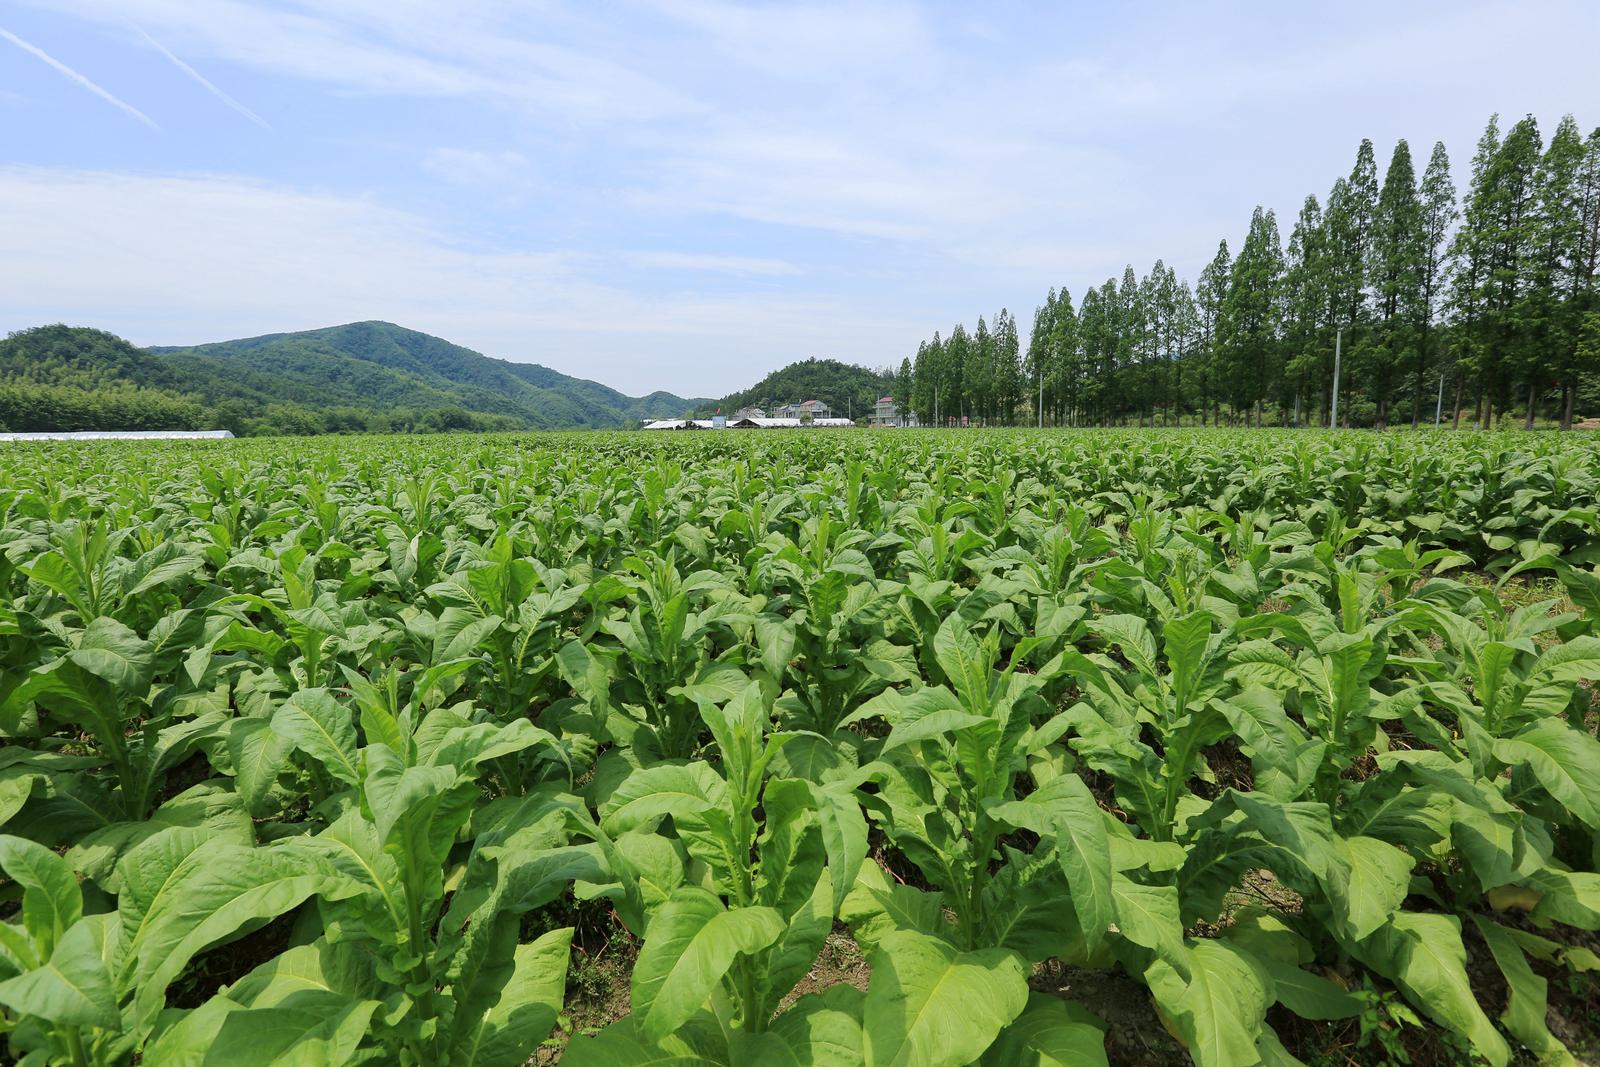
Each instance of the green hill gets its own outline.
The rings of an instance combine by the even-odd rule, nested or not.
[[[101,330],[53,325],[17,332],[0,341],[0,429],[33,430],[112,428],[228,428],[239,434],[468,429],[541,429],[631,426],[646,418],[677,416],[707,401],[658,392],[635,398],[595,382],[568,376],[542,366],[494,359],[435,337],[384,322],[363,322],[310,331],[269,335],[184,348],[140,348]]]
[[[894,391],[893,374],[835,360],[813,358],[791,364],[773,372],[748,389],[702,404],[697,413],[708,414],[719,408],[729,414],[743,407],[757,406],[770,410],[784,404],[814,399],[826,402],[836,416],[853,415],[858,418],[870,414],[877,399]]]

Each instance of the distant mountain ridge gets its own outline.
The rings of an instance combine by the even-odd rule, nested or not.
[[[634,398],[600,383],[565,375],[548,367],[493,358],[433,336],[385,322],[367,321],[307,331],[275,334],[183,347],[139,348],[104,331],[55,324],[17,332],[0,341],[0,429],[186,429],[191,420],[244,433],[307,433],[352,430],[525,429],[635,427],[642,419],[679,416],[710,401],[660,392]],[[120,425],[93,425],[115,419]]]

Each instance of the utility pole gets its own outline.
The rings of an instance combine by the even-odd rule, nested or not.
[[[1338,412],[1339,384],[1341,361],[1342,327],[1336,333],[1336,344],[1330,418],[1330,429],[1338,429]]]
[[[1441,423],[1442,409],[1442,399],[1444,384],[1444,374],[1441,372],[1439,383],[1438,397],[1436,403],[1436,411],[1435,428],[1438,429]]]

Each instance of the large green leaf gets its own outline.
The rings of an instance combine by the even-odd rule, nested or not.
[[[83,898],[76,878],[64,859],[36,842],[9,835],[0,835],[0,866],[23,890],[21,912],[24,927],[43,955],[48,957],[57,942],[82,914]]]
[[[716,896],[698,887],[681,887],[653,916],[632,975],[632,1005],[642,1033],[654,1039],[664,1038],[690,1019],[704,1004],[740,956],[758,952],[778,940],[786,925],[775,909],[761,907],[726,909]]]
[[[270,720],[259,718],[234,719],[229,729],[227,744],[235,775],[235,786],[248,811],[256,815],[263,814],[270,790],[285,767],[293,743],[273,728]]]
[[[111,976],[104,961],[102,952],[105,924],[100,916],[79,920],[62,936],[45,964],[0,983],[0,1002],[16,1014],[66,1026],[93,1026],[110,1029],[119,1026],[120,1019]]]
[[[247,932],[290,911],[327,884],[327,876],[303,857],[286,850],[225,846],[189,853],[167,890],[154,899],[126,946],[134,969],[128,985],[135,990],[139,1018],[151,1020],[164,1002],[167,987],[199,952]]]
[[[685,765],[667,764],[636,770],[620,783],[599,809],[607,833],[617,836],[668,815],[693,815],[726,805],[727,784],[708,764],[699,762]]]
[[[453,1022],[458,1033],[473,1035],[452,1045],[450,1062],[465,1066],[494,1067],[501,1064],[518,1064],[526,1061],[549,1034],[560,1011],[565,990],[572,929],[561,929],[548,932],[535,941],[517,946],[514,956],[514,969],[491,1007],[469,1018],[463,1005]]]
[[[1134,881],[1119,873],[1113,875],[1111,887],[1116,911],[1117,926],[1123,936],[1133,943],[1151,951],[1183,975],[1187,977],[1189,955],[1186,950],[1177,888],[1169,885],[1148,885]]]
[[[1270,977],[1255,957],[1221,941],[1203,940],[1190,943],[1190,976],[1186,982],[1177,971],[1160,959],[1153,961],[1145,975],[1153,997],[1177,1029],[1197,1067],[1248,1067],[1260,1061],[1256,1043],[1262,1032],[1265,1012],[1274,999]]]
[[[1510,765],[1526,764],[1540,783],[1559,804],[1592,829],[1600,829],[1600,743],[1591,735],[1578,731],[1561,718],[1546,718],[1533,723],[1510,738],[1498,740],[1494,743],[1494,756]]]
[[[361,780],[357,764],[356,734],[352,712],[338,703],[327,689],[307,689],[298,691],[279,707],[272,720],[272,729],[295,747],[318,761],[333,776],[346,784],[355,785]]]
[[[1003,1028],[1021,1013],[1029,996],[1021,957],[1002,948],[962,952],[946,942],[909,931],[895,931],[882,937],[870,959],[872,978],[863,1007],[866,1067],[962,1067],[981,1056]]]
[[[1002,1031],[1000,1036],[980,1060],[981,1067],[1104,1067],[1108,1063],[1104,1047],[1104,1033],[1078,1005],[1045,994],[1032,993],[1022,1014]]]
[[[861,1018],[863,994],[852,986],[841,984],[801,998],[775,1019],[767,1032],[756,1035],[736,1035],[730,1062],[749,1067],[861,1067],[864,1055]]]
[[[593,1037],[574,1037],[561,1058],[562,1067],[730,1067],[725,1057],[704,1050],[676,1035],[654,1038],[644,1033],[637,1017],[629,1016],[612,1024]]]
[[[1349,945],[1358,959],[1398,984],[1421,1012],[1467,1039],[1476,1052],[1496,1067],[1505,1067],[1511,1052],[1475,999],[1466,969],[1466,951],[1461,939],[1459,920],[1452,916],[1430,913],[1398,912],[1389,925],[1362,942]]]
[[[1539,1058],[1539,1062],[1546,1067],[1575,1067],[1576,1061],[1570,1051],[1550,1030],[1546,1021],[1548,1006],[1548,982],[1532,970],[1513,931],[1481,916],[1473,915],[1473,921],[1488,945],[1507,984],[1508,994],[1507,1007],[1500,1017],[1508,1030]]]
[[[225,1017],[203,1061],[203,1067],[338,1067],[351,1061],[368,1029],[369,1021],[379,1002],[316,991],[308,991],[291,995],[273,1006],[232,1012]]]
[[[1348,871],[1347,893],[1345,899],[1346,923],[1350,936],[1359,940],[1381,928],[1400,907],[1409,891],[1412,858],[1394,846],[1370,837],[1338,838]]]
[[[126,625],[110,617],[100,616],[89,623],[75,649],[68,653],[68,659],[83,670],[105,680],[116,688],[138,696],[149,688],[153,667],[152,648]]]
[[[990,817],[1053,839],[1055,852],[1072,893],[1072,903],[1091,950],[1099,945],[1116,918],[1116,907],[1112,896],[1110,848],[1102,812],[1083,780],[1075,774],[1060,774],[1022,800],[993,805],[987,810]]]

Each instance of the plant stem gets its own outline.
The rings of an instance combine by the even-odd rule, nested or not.
[[[91,1067],[91,1061],[88,1056],[81,1037],[80,1027],[76,1025],[68,1025],[63,1032],[71,1060],[75,1067]]]

